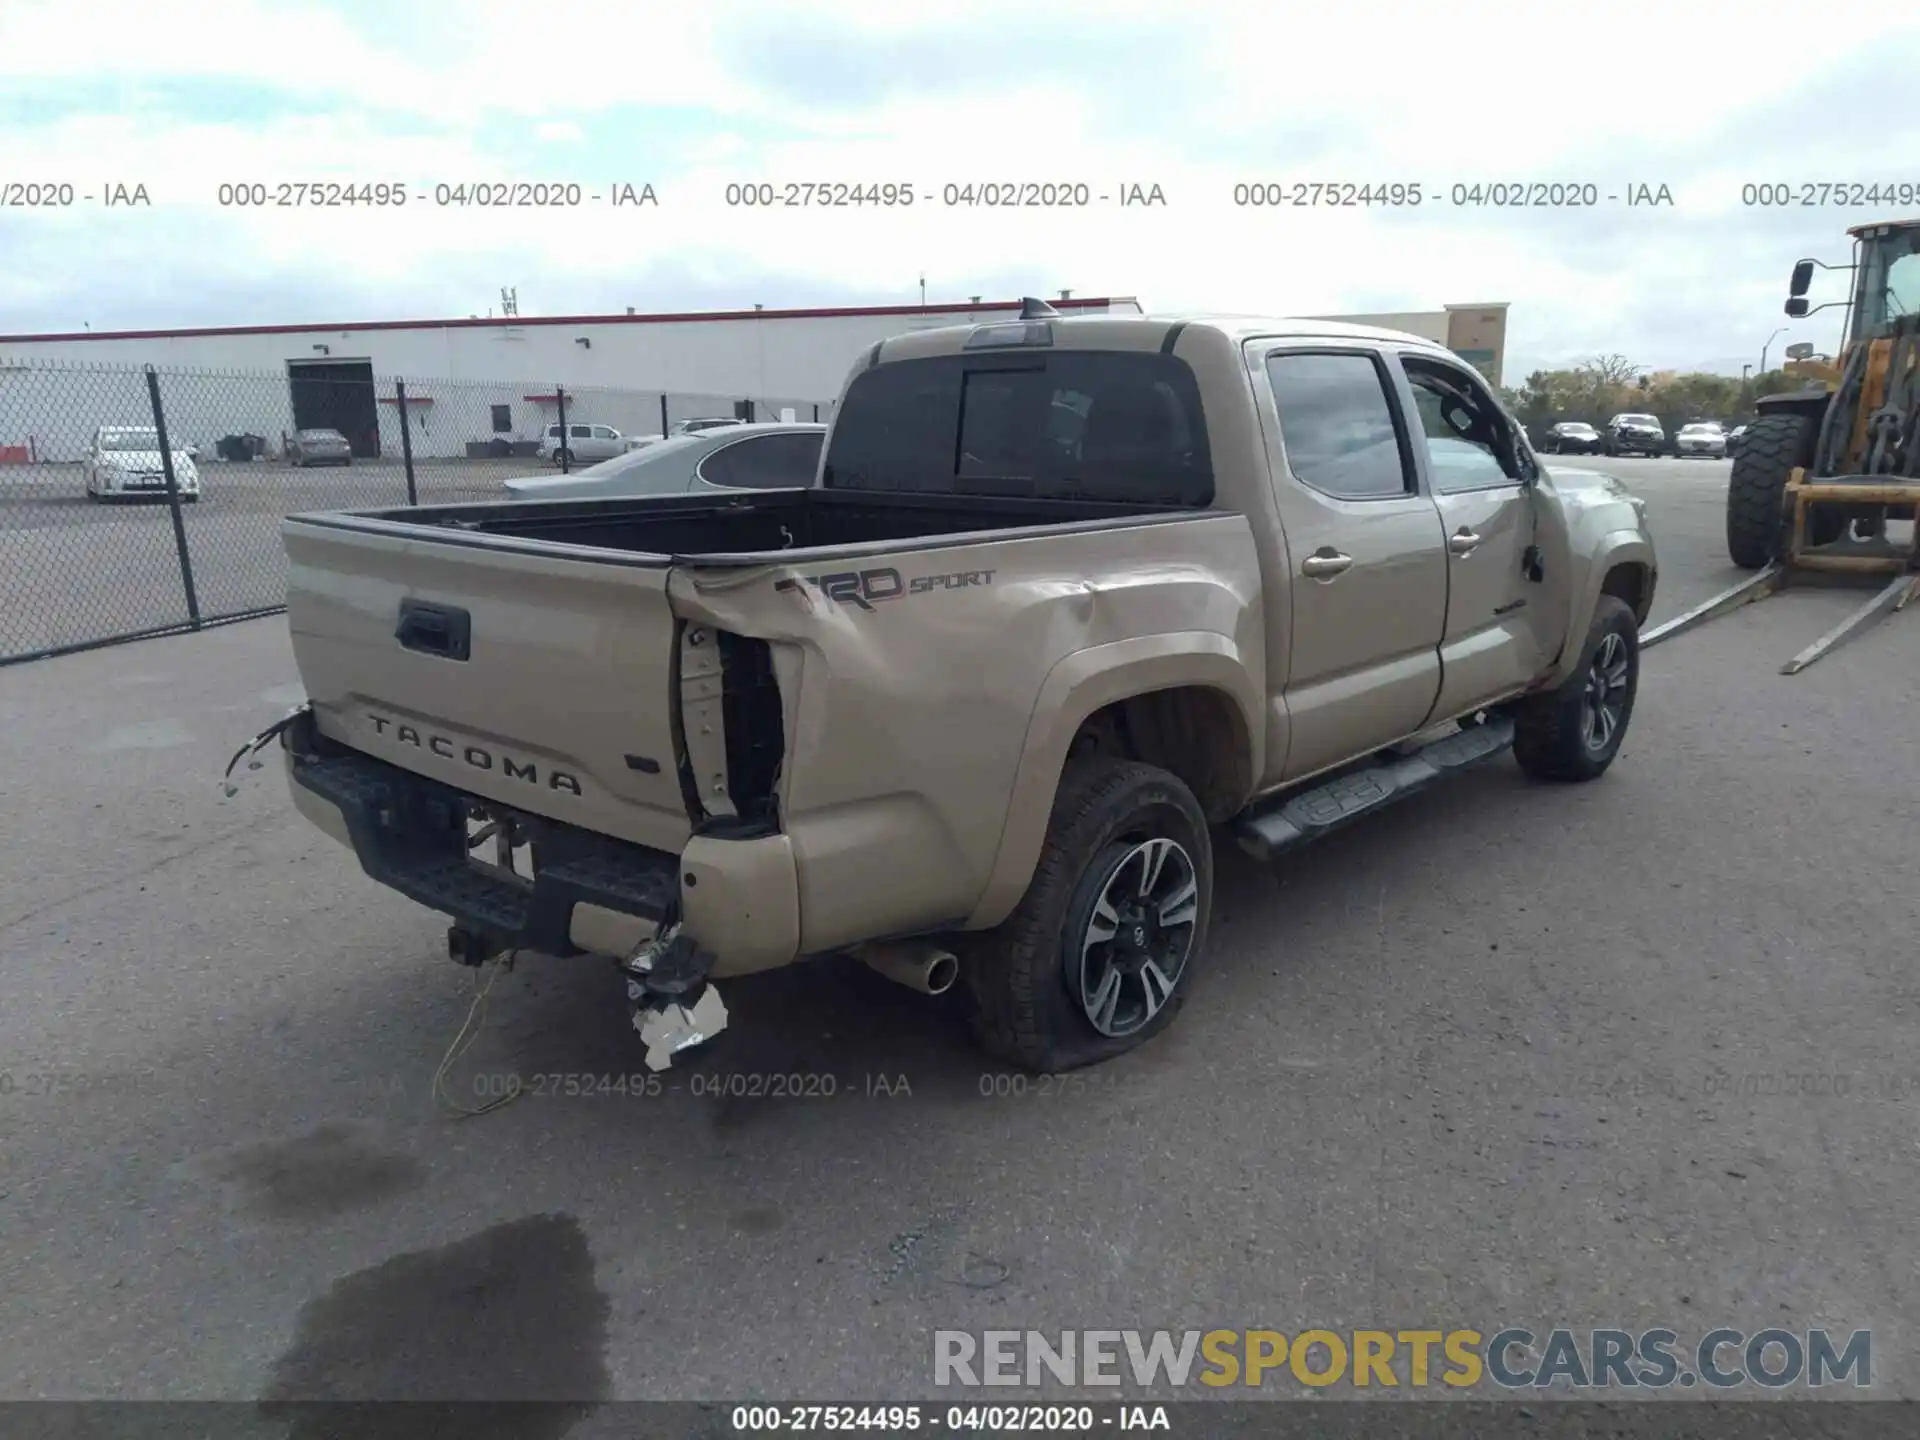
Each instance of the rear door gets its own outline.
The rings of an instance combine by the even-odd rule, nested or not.
[[[595,551],[552,554],[475,537],[450,538],[418,527],[317,517],[284,521],[289,624],[298,666],[322,733],[362,752],[484,798],[656,848],[678,851],[690,833],[674,744],[676,620],[666,596],[670,569],[664,558]]]
[[[1444,630],[1447,572],[1438,511],[1423,487],[1387,357],[1371,347],[1331,343],[1254,341],[1249,354],[1256,391],[1264,392],[1263,419],[1279,422],[1267,438],[1275,493],[1289,553],[1292,623],[1285,692],[1290,737],[1283,778],[1296,779],[1403,738],[1421,728],[1440,688],[1439,646]]]
[[[1504,413],[1469,369],[1423,352],[1401,351],[1397,357],[1415,419],[1417,449],[1446,537],[1447,592],[1440,655],[1442,680],[1434,717],[1446,719],[1520,691],[1538,674],[1544,659],[1528,606],[1533,587],[1526,578],[1526,556],[1535,539],[1533,498],[1528,476],[1531,466]]]

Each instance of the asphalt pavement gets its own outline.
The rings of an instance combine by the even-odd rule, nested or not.
[[[1871,1329],[1875,1394],[1915,1396],[1920,987],[1914,972],[1912,846],[1920,830],[1920,620],[1899,616],[1794,679],[1776,670],[1854,602],[1820,592],[1780,596],[1647,653],[1637,714],[1613,771],[1585,788],[1532,785],[1509,763],[1468,775],[1266,869],[1221,842],[1212,951],[1179,1024],[1143,1051],[1063,1081],[1037,1082],[982,1063],[946,1006],[834,961],[732,984],[732,1029],[709,1057],[646,1094],[640,1052],[606,963],[527,958],[493,987],[479,1040],[452,1070],[451,1093],[470,1109],[521,1076],[521,1099],[461,1120],[436,1107],[430,1081],[473,1003],[472,976],[444,958],[444,920],[382,888],[292,811],[276,768],[224,799],[216,780],[233,748],[300,698],[283,618],[0,669],[0,810],[9,820],[0,917],[0,1398],[954,1398],[932,1383],[935,1330],[1606,1327]],[[1721,540],[1722,462],[1602,462],[1648,496],[1663,566],[1657,620],[1732,579]],[[766,1076],[799,1077],[800,1098],[766,1098]],[[1265,1394],[1308,1394],[1282,1373]]]

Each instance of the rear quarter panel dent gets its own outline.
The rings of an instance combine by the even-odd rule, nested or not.
[[[677,571],[672,598],[679,614],[772,643],[790,731],[781,784],[783,826],[794,841],[803,949],[823,950],[879,935],[945,927],[974,912],[999,864],[1012,804],[1026,807],[1027,754],[1038,727],[1063,748],[1075,725],[1055,716],[1054,677],[1064,658],[1124,641],[1171,651],[1160,667],[1169,684],[1197,683],[1200,673],[1232,672],[1229,691],[1242,707],[1264,688],[1264,665],[1250,675],[1236,657],[1259,652],[1259,572],[1249,530],[1240,516],[1212,513],[1126,529],[1021,537],[956,552],[935,547],[888,556],[906,580],[964,570],[993,572],[992,582],[920,594],[862,609],[825,600],[805,579],[833,564],[764,567],[754,581],[709,588]],[[1040,830],[1058,773],[1045,780]],[[802,586],[776,590],[789,577]]]

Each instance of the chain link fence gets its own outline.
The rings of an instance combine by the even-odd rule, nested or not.
[[[280,374],[10,362],[0,356],[0,665],[264,615],[285,607],[285,558],[278,533],[281,517],[299,512],[503,500],[505,479],[584,467],[701,420],[828,421],[831,402],[574,387],[554,383],[375,376],[365,364],[299,364]]]

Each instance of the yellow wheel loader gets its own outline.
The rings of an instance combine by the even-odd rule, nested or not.
[[[1848,309],[1841,347],[1832,363],[1813,358],[1810,344],[1790,347],[1787,369],[1808,381],[1805,390],[1763,397],[1734,457],[1727,495],[1726,528],[1729,556],[1753,576],[1643,636],[1643,646],[1659,642],[1804,579],[1886,577],[1874,596],[1781,669],[1796,674],[1882,616],[1906,606],[1920,590],[1920,442],[1920,219],[1855,226],[1853,264],[1839,267],[1806,258],[1794,265],[1785,312],[1796,319],[1816,312],[1806,298],[1816,268],[1853,273]]]

